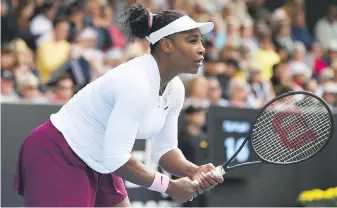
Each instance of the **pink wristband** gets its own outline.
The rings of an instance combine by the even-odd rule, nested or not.
[[[148,189],[149,190],[156,191],[161,193],[165,193],[168,187],[170,179],[169,177],[165,175],[158,172],[155,173],[155,178],[152,184]]]

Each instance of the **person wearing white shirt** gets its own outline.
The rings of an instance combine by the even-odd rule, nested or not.
[[[55,17],[56,13],[56,9],[52,4],[48,3],[44,3],[42,8],[42,12],[43,13],[39,14],[32,19],[30,26],[30,32],[34,35],[43,35],[53,30],[53,26],[52,22]]]
[[[322,43],[325,48],[328,48],[330,43],[333,39],[337,39],[337,7],[335,6],[330,6],[326,15],[320,19],[319,20],[316,24],[314,29],[315,35],[319,42]]]
[[[119,206],[131,206],[123,183],[123,179],[151,190],[170,195],[173,199],[179,202],[185,202],[223,182],[222,176],[217,176],[214,165],[210,164],[198,166],[188,161],[177,147],[177,129],[178,117],[183,105],[184,97],[184,87],[177,75],[181,73],[196,73],[201,65],[205,51],[202,44],[202,35],[212,30],[214,26],[212,22],[202,23],[197,23],[185,14],[177,11],[162,11],[155,15],[151,14],[147,8],[140,4],[133,4],[126,11],[126,22],[134,36],[148,39],[150,43],[151,53],[133,59],[115,68],[89,84],[80,91],[63,106],[60,111],[51,115],[50,119],[42,124],[29,135],[23,144],[20,152],[14,186],[24,197],[26,206],[84,206]],[[130,154],[136,139],[150,139],[152,143],[152,154],[154,161],[158,163],[161,168],[182,178],[174,180],[163,174],[151,170]]]

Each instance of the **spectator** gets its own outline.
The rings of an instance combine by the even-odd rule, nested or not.
[[[276,30],[276,35],[275,40],[278,45],[286,48],[288,52],[292,52],[294,46],[294,42],[291,36],[291,29],[290,24],[286,23],[281,23]]]
[[[3,43],[10,42],[14,37],[15,36],[14,32],[15,18],[13,17],[13,13],[10,12],[10,8],[6,0],[1,0],[1,43]]]
[[[335,83],[337,83],[337,59],[335,59],[332,63],[330,67],[330,68],[333,73],[332,81]]]
[[[316,24],[314,29],[317,40],[326,48],[328,48],[330,43],[333,39],[337,39],[337,7],[335,6],[330,5],[328,8],[326,15],[320,19],[319,20]]]
[[[287,13],[286,13],[284,9],[280,8],[276,8],[271,15],[270,20],[270,26],[273,31],[282,24],[290,24],[290,18]]]
[[[337,60],[337,39],[332,39],[330,43],[327,49],[328,49],[328,55],[326,59],[326,62],[329,67],[333,62],[333,61]]]
[[[11,49],[9,45],[10,44],[2,44],[1,49],[1,70],[13,70],[16,64],[16,58],[14,53]]]
[[[289,65],[285,62],[280,62],[282,63],[275,64],[273,67],[273,74],[271,80],[276,97],[284,93],[291,91],[292,89],[290,85],[290,69]]]
[[[126,37],[118,27],[112,24],[109,24],[108,28],[110,36],[111,36],[112,42],[112,47],[117,48],[124,48],[127,44],[127,39]],[[109,23],[114,22],[114,14],[112,10],[112,9],[108,8],[110,9],[104,9],[105,15],[110,21],[111,22]],[[107,46],[106,48],[108,48]]]
[[[295,42],[294,45],[293,51],[292,52],[292,56],[290,62],[290,66],[292,69],[293,65],[303,65],[307,71],[307,73],[306,71],[307,76],[311,77],[312,75],[312,69],[309,68],[305,63],[306,49],[303,43],[299,42]]]
[[[239,107],[258,107],[272,98],[267,98],[265,90],[270,77],[272,86],[270,91],[278,95],[292,90],[305,89],[323,96],[324,86],[328,83],[337,83],[337,68],[333,61],[337,59],[336,29],[337,13],[336,7],[330,7],[328,13],[316,23],[314,30],[318,42],[314,42],[305,25],[304,0],[287,0],[284,5],[275,9],[272,13],[264,6],[266,0],[226,0],[218,1],[192,0],[186,1],[144,0],[154,14],[162,7],[184,10],[195,18],[204,21],[212,20],[215,25],[214,30],[205,36],[204,46],[206,50],[204,64],[196,75],[183,74],[179,76],[186,85],[187,94],[193,91],[192,95],[187,95],[187,104],[196,104],[206,107],[210,105],[231,106],[235,103],[240,103]],[[85,1],[1,0],[1,26],[2,30],[1,69],[6,70],[16,78],[11,80],[4,77],[5,85],[12,82],[17,92],[15,80],[21,80],[35,75],[43,85],[42,91],[53,92],[50,100],[67,100],[68,96],[59,99],[60,94],[67,92],[61,87],[72,82],[76,91],[121,63],[149,52],[149,41],[136,39],[131,42],[126,38],[128,31],[121,30],[116,23],[123,7],[132,1],[91,0]],[[238,95],[233,98],[227,93],[237,88]],[[249,65],[256,62],[261,67],[255,68]],[[244,90],[239,90],[241,85],[247,85]],[[189,84],[194,82],[198,83],[189,88]],[[64,73],[69,74],[68,78],[63,78]],[[241,100],[245,101],[233,102],[230,100]],[[244,105],[251,101],[251,106]],[[66,14],[67,19],[62,18]]]
[[[255,20],[268,20],[270,16],[270,12],[268,8],[266,8],[264,4],[265,4],[265,0],[255,0],[253,1],[249,1],[247,2],[248,6],[248,11],[251,17]]]
[[[215,77],[212,77],[208,78],[209,85],[208,90],[208,94],[209,106],[218,106],[225,107],[226,105],[226,100],[221,97],[222,96],[222,92],[218,79],[215,78]]]
[[[322,46],[319,42],[313,42],[311,46],[311,50],[306,56],[306,61],[305,61],[309,68],[313,70],[313,73],[315,77],[318,77],[327,66],[328,66],[325,61],[323,55],[324,57],[324,50]]]
[[[292,19],[293,21],[293,23],[291,27],[291,32],[293,40],[297,41],[301,41],[305,46],[307,48],[309,48],[311,44],[312,40],[312,38],[306,26],[304,11],[300,10],[300,11],[295,12]]]
[[[251,62],[248,66],[248,73],[249,71],[248,80],[248,85],[251,97],[251,99],[255,101],[256,106],[261,107],[265,104],[270,100],[275,97],[271,83],[268,81],[263,80],[261,76],[261,68],[258,63]]]
[[[225,31],[225,25],[223,20],[219,16],[215,16],[211,18],[211,21],[214,22],[214,29],[210,33],[206,34],[204,39],[208,41],[208,43],[211,43],[217,51],[223,48],[225,44],[227,39],[227,35]]]
[[[280,62],[288,62],[290,58],[290,53],[285,47],[281,46],[280,46],[276,48],[276,51],[280,58]]]
[[[238,59],[240,58],[240,54],[238,48],[239,50],[238,46],[233,45],[235,44],[229,43],[227,44],[226,44],[224,48],[220,52],[219,59],[225,60],[228,59]]]
[[[326,83],[334,82],[334,77],[336,73],[334,71],[331,67],[325,67],[317,78],[318,82],[317,93],[318,96],[322,96],[323,95],[324,87]],[[337,78],[335,82],[337,83]]]
[[[317,95],[318,95],[319,92],[318,85],[317,81],[314,79],[309,79],[308,81],[303,84],[303,90],[311,92]]]
[[[85,17],[86,25],[89,26],[93,27],[98,32],[98,36],[96,44],[96,48],[101,49],[99,50],[104,50],[111,47],[112,45],[112,41],[111,36],[109,31],[109,27],[112,23],[112,19],[109,19],[112,17],[106,14],[110,13],[105,11],[112,9],[108,7],[102,7],[99,0],[88,0],[87,3],[86,8],[86,12]]]
[[[16,38],[20,38],[24,40],[27,43],[28,47],[34,51],[36,50],[36,41],[38,37],[37,35],[33,35],[30,31],[30,23],[29,21],[33,14],[35,7],[35,5],[33,1],[19,1],[19,4],[17,9],[15,13],[16,15],[14,25],[9,25],[9,28],[6,29],[13,30],[13,31],[9,32],[14,34],[14,35],[11,40],[15,39]]]
[[[48,99],[42,95],[39,91],[39,81],[37,77],[31,74],[21,77],[17,80],[17,85],[18,91],[20,95],[22,100],[27,102],[36,103],[48,103],[49,101],[49,99]]]
[[[53,21],[55,17],[56,13],[56,7],[51,3],[49,3],[45,2],[42,7],[42,12],[43,13],[39,14],[32,19],[30,25],[30,32],[34,35],[40,36],[49,32],[52,31],[53,27]]]
[[[208,106],[208,101],[207,97],[208,89],[208,82],[206,78],[204,77],[197,77],[192,79],[187,82],[186,91],[186,97],[184,105],[186,107],[191,105],[195,105],[200,106],[204,108],[207,108]]]
[[[36,58],[36,62],[37,68],[41,76],[41,80],[44,85],[48,83],[51,74],[57,70],[69,59],[70,51],[70,44],[67,39],[69,32],[69,23],[63,18],[57,18],[53,24],[53,30],[54,36],[53,40],[47,41],[42,43],[41,46],[37,49]]]
[[[304,0],[287,0],[286,3],[280,8],[286,13],[288,18],[290,19],[293,16],[291,15],[297,12],[297,11],[305,9],[304,8]]]
[[[195,164],[204,164],[208,155],[208,142],[207,137],[203,131],[202,132],[202,127],[205,121],[205,109],[201,107],[193,106],[188,106],[184,112],[187,123],[186,129],[179,132],[178,137],[178,146],[179,148],[187,159]],[[204,195],[200,195],[191,202],[184,203],[183,206],[186,207],[201,207],[205,206],[205,200]]]
[[[33,52],[29,49],[26,43],[21,39],[16,39],[12,41],[11,41],[10,45],[11,49],[14,53],[16,58],[16,64],[13,70],[14,73],[17,78],[25,76],[28,74],[33,74],[38,77],[40,76],[35,68],[34,60],[34,56]]]
[[[333,113],[337,113],[337,84],[335,83],[326,83],[323,87],[323,93],[322,97],[331,109],[332,109]]]
[[[239,24],[238,20],[233,16],[227,18],[227,25],[226,36],[227,34],[226,40],[226,44],[232,45],[236,47],[239,47],[240,43]]]
[[[78,45],[82,48],[83,52],[83,57],[90,63],[91,69],[91,79],[93,80],[104,74],[103,67],[104,53],[100,50],[96,48],[97,42],[99,37],[99,33],[93,28],[91,27],[87,27],[80,33],[77,39],[77,41]]]
[[[215,46],[214,42],[209,40],[204,43],[204,47],[206,52],[205,54],[205,58],[204,62],[208,61],[209,60],[211,61],[219,59],[219,51]]]
[[[121,64],[125,61],[125,57],[123,49],[117,48],[113,48],[111,49],[105,53],[104,58],[104,72],[106,72],[112,69]]]
[[[11,71],[7,70],[1,70],[1,102],[15,102],[19,101],[19,97],[18,96],[15,92],[14,83],[15,85],[15,80],[14,76]]]
[[[249,99],[249,89],[247,85],[247,82],[239,78],[235,78],[231,79],[228,85],[228,99],[225,107],[242,108],[257,108],[256,103]]]
[[[244,19],[242,23],[241,22],[240,35],[240,42],[242,42],[241,46],[244,45],[249,48],[249,54],[250,56],[256,52],[259,48],[259,47],[256,41],[254,40],[253,35],[254,30],[253,29],[253,23],[251,19]]]
[[[65,73],[56,83],[56,85],[52,96],[51,99],[54,102],[67,102],[74,94],[74,83],[70,75],[66,74]]]
[[[249,48],[248,45],[245,44],[241,45],[241,46],[239,50],[240,52],[240,57],[239,61],[240,59],[239,67],[245,75],[246,76],[247,76],[248,66],[248,64],[250,59],[250,55],[251,53]]]
[[[215,77],[224,75],[225,69],[226,71],[226,66],[224,62],[216,59],[214,60],[210,60],[206,59],[205,58],[203,67],[204,69],[204,74],[206,77],[213,76]]]
[[[71,42],[75,42],[76,40],[76,36],[82,31],[83,31],[86,26],[85,24],[84,17],[84,13],[83,11],[77,3],[73,3],[69,8],[68,13],[68,17],[70,25],[70,29],[68,40]]]
[[[280,58],[278,54],[274,51],[274,47],[270,36],[267,32],[261,36],[260,43],[260,49],[252,56],[253,60],[257,62],[261,67],[262,71],[261,72],[262,77],[264,80],[268,80],[271,78],[272,74],[272,66],[280,61]]]
[[[218,75],[217,78],[219,81],[221,88],[222,94],[222,98],[227,99],[228,97],[227,90],[228,84],[232,78],[233,78],[239,74],[239,64],[237,60],[235,59],[226,59],[225,62],[225,68],[223,74]]]
[[[298,62],[291,65],[292,84],[292,88],[295,90],[303,90],[303,85],[310,80],[310,71],[304,63],[302,63]]]

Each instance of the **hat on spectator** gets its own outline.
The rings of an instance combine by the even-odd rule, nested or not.
[[[280,8],[277,9],[273,12],[271,16],[271,20],[272,22],[276,22],[284,20],[287,18],[287,15],[284,9]]]
[[[300,75],[310,76],[309,75],[309,70],[307,66],[303,63],[299,62],[294,62],[296,63],[291,64],[291,72],[293,76]]]
[[[123,58],[124,57],[124,53],[123,49],[117,48],[113,48],[109,50],[105,53],[104,58],[104,60],[118,60]]]
[[[293,47],[293,51],[297,50],[300,51],[304,51],[305,53],[306,49],[305,46],[302,42],[298,41],[295,41]]]
[[[336,83],[328,82],[330,83],[326,83],[323,88],[325,94],[326,93],[330,93],[337,94],[337,85]]]
[[[244,27],[249,27],[253,26],[253,22],[250,18],[246,18],[241,22],[241,26]]]
[[[328,48],[330,51],[337,51],[337,39],[335,39],[331,40],[331,41]]]
[[[21,77],[17,79],[17,85],[19,90],[20,90],[28,86],[35,86],[39,85],[39,81],[37,77],[35,75],[31,74],[27,74],[27,75]]]
[[[249,73],[250,72],[259,72],[261,71],[261,67],[259,63],[255,61],[250,61],[248,64]]]
[[[14,80],[15,77],[14,76],[12,72],[8,70],[1,70],[1,79],[6,80]]]
[[[188,106],[185,110],[185,114],[188,115],[198,112],[201,112],[206,110],[206,109],[200,106],[197,106],[192,105]]]
[[[98,33],[94,28],[90,27],[87,27],[79,34],[78,39],[83,40],[96,39],[98,37]]]
[[[334,74],[333,70],[329,67],[327,67],[323,69],[319,77],[320,79],[324,80],[328,80],[333,78]]]

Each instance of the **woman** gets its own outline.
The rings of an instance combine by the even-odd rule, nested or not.
[[[49,120],[42,124],[29,135],[22,147],[17,169],[15,186],[24,197],[26,206],[130,206],[122,178],[131,182],[155,191],[169,194],[175,201],[184,202],[199,194],[214,187],[218,182],[223,183],[223,177],[215,176],[213,164],[198,166],[186,160],[181,152],[177,147],[177,123],[184,99],[184,87],[177,75],[181,73],[196,73],[203,59],[204,49],[201,42],[202,34],[212,31],[213,23],[197,23],[180,12],[170,11],[163,11],[154,16],[140,4],[133,4],[126,11],[127,18],[126,23],[130,26],[132,34],[139,38],[147,38],[151,43],[151,53],[134,59],[115,68],[85,87],[64,105],[60,111],[52,115]],[[171,180],[166,176],[148,169],[130,154],[135,139],[152,139],[153,158],[162,168],[175,175],[182,176],[179,180]],[[214,174],[204,174],[210,171]]]

